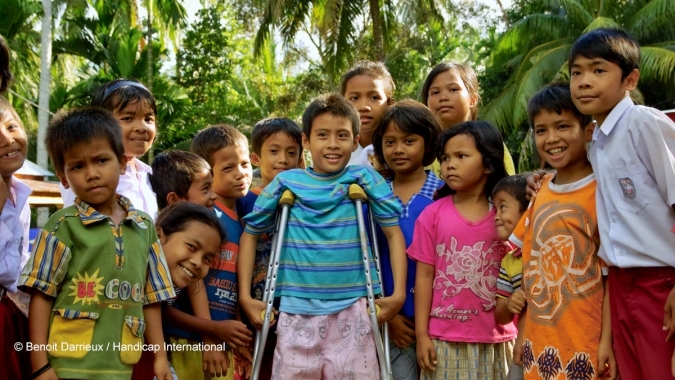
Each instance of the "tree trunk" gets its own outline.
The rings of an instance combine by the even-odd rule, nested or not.
[[[379,0],[369,0],[370,9],[370,13],[372,21],[373,29],[373,36],[377,57],[376,57],[378,61],[384,62],[385,58],[382,27],[382,21],[381,17],[379,4]]]
[[[50,89],[51,75],[50,68],[51,64],[52,46],[51,27],[52,29],[52,4],[51,0],[42,0],[42,3],[44,15],[42,20],[41,39],[41,65],[39,89],[39,94],[37,152],[37,164],[46,169],[48,168],[48,157],[44,140],[49,120],[49,111]],[[47,208],[39,208],[37,224],[40,227],[45,224],[49,216]]]

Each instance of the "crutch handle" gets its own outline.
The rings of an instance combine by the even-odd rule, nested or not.
[[[293,193],[289,190],[285,190],[282,194],[281,199],[280,197],[279,203],[280,205],[284,205],[286,204],[292,206],[294,203],[295,198]]]
[[[381,308],[380,306],[376,304],[375,307],[375,312],[376,316],[379,316],[381,312]],[[368,307],[368,313],[370,313],[370,307]]]
[[[264,322],[266,312],[267,311],[263,309],[260,314],[261,320],[263,320]],[[270,318],[269,316],[270,321],[269,321],[270,323],[274,321],[275,318],[274,313],[270,313]]]
[[[365,192],[359,185],[355,184],[351,184],[349,187],[349,196],[351,200],[362,199],[360,200],[367,201],[368,198]]]

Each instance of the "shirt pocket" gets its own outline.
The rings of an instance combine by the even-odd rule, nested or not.
[[[94,331],[95,323],[98,318],[98,313],[87,312],[65,309],[53,309],[54,316],[50,328],[48,341],[50,349],[49,354],[54,357],[82,359],[88,352],[88,348],[91,345]]]
[[[615,194],[610,198],[616,200],[616,208],[636,214],[638,214],[647,207],[648,203],[646,190],[643,175],[639,169],[639,165],[630,165],[628,166],[611,168],[612,180],[613,182],[609,184],[609,191]]]
[[[143,319],[132,316],[125,316],[125,320],[122,327],[121,345],[120,356],[121,361],[125,364],[134,364],[139,361],[142,353],[143,336],[145,328],[145,323]]]
[[[329,198],[333,198],[337,197],[341,198],[346,194],[348,194],[348,190],[349,186],[344,184],[339,184],[334,187],[334,188],[331,193],[330,192]]]

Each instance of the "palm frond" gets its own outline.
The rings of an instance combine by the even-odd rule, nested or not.
[[[609,18],[603,17],[596,17],[591,23],[587,25],[582,34],[598,28],[623,28],[614,20]]]
[[[512,121],[513,125],[519,125],[527,119],[526,109],[528,101],[533,94],[546,84],[552,81],[559,71],[561,66],[566,62],[572,41],[569,39],[558,41],[558,46],[541,52],[534,57],[534,62],[531,68],[518,78],[518,86],[516,98],[514,104],[513,116]],[[566,41],[568,43],[560,43]]]
[[[654,41],[659,41],[665,39],[671,39],[675,38],[675,1],[671,0],[652,0],[633,15],[628,21],[626,25],[626,29],[643,44],[648,44]]]
[[[490,102],[482,113],[480,118],[489,121],[499,128],[502,134],[506,134],[516,128],[517,124],[513,123],[513,117],[514,101],[516,97],[518,85],[516,84],[512,84],[505,89],[499,96]]]
[[[640,48],[641,56],[641,66],[640,68],[641,76],[647,79],[671,84],[670,85],[675,87],[675,49],[668,49],[663,47],[649,46],[643,46]]]
[[[589,24],[595,17],[591,14],[586,6],[582,2],[575,0],[547,0],[543,3],[553,11],[557,10],[562,11],[566,14],[566,16],[570,23],[575,23],[583,25]]]

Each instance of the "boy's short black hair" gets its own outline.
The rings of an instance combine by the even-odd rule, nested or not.
[[[509,176],[503,178],[496,184],[492,190],[492,198],[494,199],[495,195],[500,192],[505,192],[518,201],[519,205],[519,210],[522,214],[527,208],[529,203],[526,192],[527,186],[527,179],[532,173],[521,173]]]
[[[638,42],[629,34],[623,30],[615,28],[599,28],[590,31],[578,38],[571,47],[568,58],[568,65],[570,72],[575,59],[579,56],[582,56],[590,59],[595,58],[600,58],[616,64],[622,69],[622,80],[626,78],[633,70],[639,69],[640,59],[640,51]]]
[[[393,101],[393,95],[396,88],[394,81],[389,71],[383,62],[375,62],[367,60],[360,60],[355,63],[346,73],[342,75],[340,87],[341,91],[341,95],[345,96],[347,84],[349,80],[356,76],[363,75],[369,76],[375,79],[380,79],[384,81],[385,85],[385,92],[388,101]]]
[[[316,98],[308,105],[303,114],[302,119],[302,131],[309,140],[312,128],[312,124],[315,118],[325,113],[328,113],[336,117],[342,117],[348,120],[352,125],[352,130],[355,138],[359,134],[360,126],[360,120],[358,112],[351,103],[338,94],[331,93],[321,95]]]
[[[232,126],[223,124],[210,126],[198,132],[191,142],[190,151],[205,159],[212,168],[214,164],[213,155],[220,150],[229,146],[244,146],[248,147],[248,141],[245,135],[236,128]]]
[[[423,138],[425,149],[422,165],[427,166],[431,165],[435,159],[435,141],[442,130],[439,122],[435,115],[425,106],[421,103],[410,99],[405,99],[394,104],[385,112],[374,132],[373,137],[373,147],[376,158],[381,163],[385,162],[383,150],[383,136],[389,124],[393,122],[399,130],[407,134],[414,134],[419,135]]]
[[[153,112],[155,116],[158,114],[157,106],[155,98],[148,88],[139,81],[135,79],[120,78],[107,83],[99,88],[94,94],[91,102],[91,106],[101,107],[109,110],[113,112],[122,110],[130,104],[138,102],[146,104]]]
[[[267,118],[256,123],[251,132],[251,141],[253,153],[260,155],[263,143],[267,138],[280,132],[285,134],[298,144],[299,149],[302,149],[302,132],[297,124],[291,120],[286,118]]]
[[[149,177],[150,184],[157,197],[158,208],[161,210],[168,206],[167,197],[168,193],[175,192],[180,198],[186,198],[191,185],[198,175],[204,171],[211,171],[209,164],[201,157],[194,153],[177,150],[160,153],[155,157],[151,165],[152,169],[152,173]]]
[[[532,96],[527,105],[527,111],[530,127],[534,129],[534,118],[542,111],[554,112],[560,114],[564,111],[571,112],[579,122],[582,129],[592,122],[592,116],[583,114],[578,110],[573,102],[569,84],[565,82],[557,82],[545,86]]]
[[[99,107],[83,107],[65,111],[61,111],[57,113],[49,124],[45,137],[46,148],[56,171],[64,172],[64,154],[96,139],[104,139],[108,141],[113,152],[120,162],[124,162],[124,146],[120,126],[110,111]]]
[[[8,85],[13,77],[11,73],[9,68],[10,60],[10,53],[7,42],[1,34],[0,36],[0,94],[1,94],[7,91]]]

